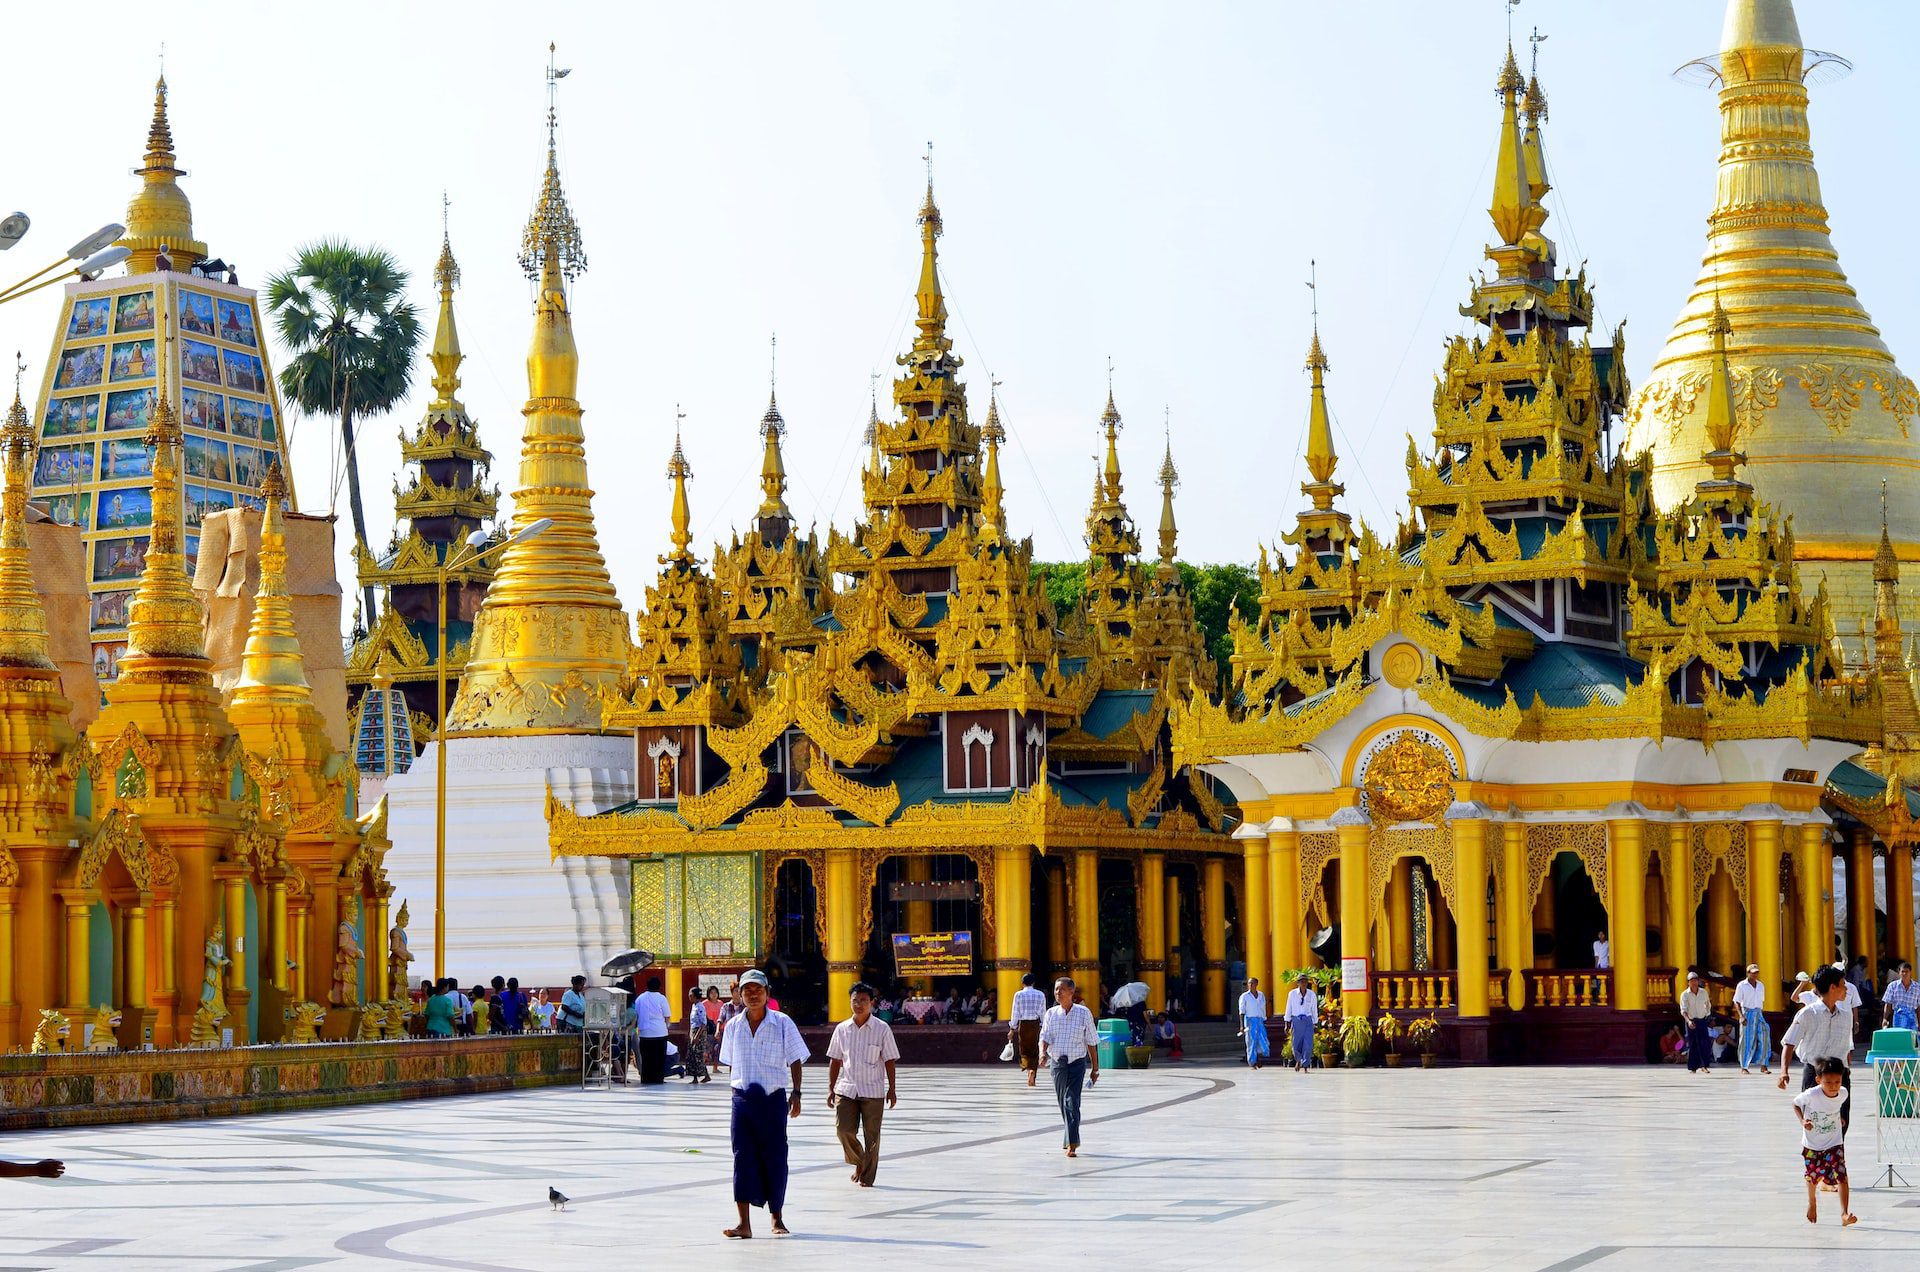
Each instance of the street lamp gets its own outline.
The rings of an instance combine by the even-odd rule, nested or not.
[[[446,843],[448,751],[446,747],[447,619],[446,597],[449,574],[514,545],[534,539],[551,527],[552,519],[542,518],[526,525],[506,539],[489,547],[487,532],[475,529],[466,539],[463,551],[450,554],[438,567],[436,581],[437,609],[437,713],[436,739],[438,746],[436,767],[434,976],[436,984],[445,978],[446,950]]]
[[[0,291],[0,303],[5,303],[70,277],[85,274],[95,274],[127,259],[132,254],[128,248],[111,246],[125,233],[125,225],[109,223],[72,245],[62,258]],[[9,246],[26,232],[26,217],[17,212],[0,223],[0,239],[19,222],[18,232],[5,244]],[[78,263],[67,272],[31,286],[27,285],[70,262]]]

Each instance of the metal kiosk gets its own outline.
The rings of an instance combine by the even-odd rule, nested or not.
[[[581,1082],[583,1090],[610,1090],[617,1036],[627,1029],[627,990],[613,987],[591,987],[584,992],[585,1010],[581,1036],[582,1046]]]

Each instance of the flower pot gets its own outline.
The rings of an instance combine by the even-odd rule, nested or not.
[[[1130,1045],[1125,1049],[1129,1068],[1136,1069],[1145,1069],[1149,1067],[1153,1050],[1152,1046],[1134,1046]]]
[[[1420,1054],[1421,1066],[1424,1068],[1432,1068],[1437,1067],[1438,1057],[1436,1053],[1424,1052]]]
[[[1349,1051],[1345,1053],[1347,1067],[1356,1068],[1365,1067],[1368,1059],[1368,1054],[1364,1051]]]
[[[1315,1053],[1323,1068],[1337,1067],[1340,1061],[1338,1052],[1333,1051],[1319,1051]]]
[[[1404,1057],[1400,1052],[1390,1051],[1385,1053],[1383,1058],[1386,1067],[1400,1067]]]

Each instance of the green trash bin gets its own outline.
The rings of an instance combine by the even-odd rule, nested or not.
[[[1098,1021],[1096,1027],[1098,1039],[1097,1053],[1102,1070],[1126,1068],[1128,1063],[1126,1050],[1131,1041],[1131,1033],[1127,1021],[1119,1018],[1106,1018]]]

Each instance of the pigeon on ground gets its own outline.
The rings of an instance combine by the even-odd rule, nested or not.
[[[550,1185],[548,1196],[551,1208],[555,1210],[564,1210],[570,1199],[555,1188]]]

